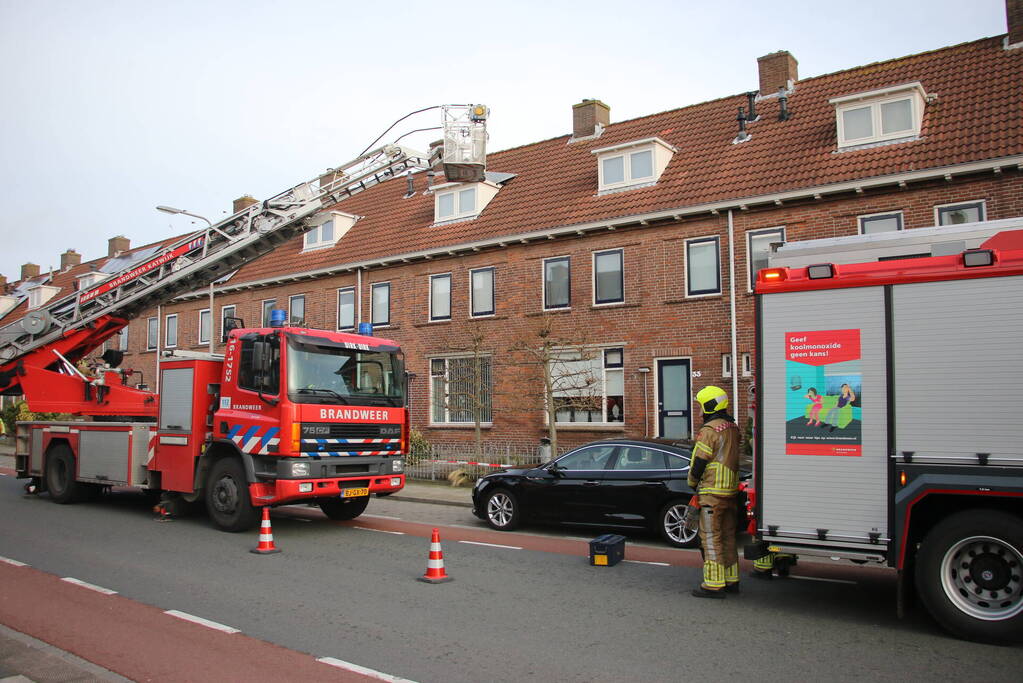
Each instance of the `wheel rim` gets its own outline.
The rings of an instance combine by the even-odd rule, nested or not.
[[[992,621],[1008,619],[1023,611],[1023,554],[1007,542],[989,536],[974,536],[959,541],[946,552],[941,564],[941,574],[942,586],[947,597],[961,611],[977,619]]]
[[[509,495],[499,492],[491,496],[487,504],[487,513],[488,517],[493,524],[500,527],[508,525],[513,517],[514,511],[514,505]]]
[[[671,506],[666,512],[663,519],[663,526],[665,534],[674,542],[682,544],[691,542],[697,536],[697,531],[689,529],[687,523],[689,519],[690,509],[689,505],[679,504]]]
[[[229,514],[233,513],[237,507],[239,498],[237,486],[233,478],[227,477],[223,477],[217,481],[213,491],[213,504],[215,509],[220,513]]]

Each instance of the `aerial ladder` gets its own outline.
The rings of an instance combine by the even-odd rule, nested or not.
[[[156,416],[159,405],[155,393],[106,381],[106,371],[91,380],[78,371],[75,364],[125,327],[129,320],[159,304],[212,283],[329,219],[326,209],[397,175],[430,168],[439,161],[448,180],[460,182],[481,181],[484,173],[487,107],[480,105],[443,105],[443,145],[431,156],[392,143],[379,146],[313,180],[299,184],[240,211],[208,227],[171,242],[146,261],[126,267],[103,282],[48,303],[0,329],[0,395],[24,394],[31,409],[37,412],[64,412],[81,415],[115,415]]]

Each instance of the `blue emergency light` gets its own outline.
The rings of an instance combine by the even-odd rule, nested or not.
[[[272,309],[270,315],[270,326],[275,328],[284,326],[287,319],[287,312],[282,309]]]
[[[365,336],[373,336],[373,328],[372,323],[368,322],[360,322],[358,326],[358,334]]]

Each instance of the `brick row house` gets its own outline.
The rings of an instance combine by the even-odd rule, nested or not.
[[[782,51],[759,58],[757,90],[626,121],[612,122],[607,104],[587,99],[571,107],[571,134],[489,154],[484,182],[450,183],[426,171],[384,182],[335,206],[332,220],[233,274],[207,290],[177,299],[133,321],[117,344],[127,351],[126,366],[142,369],[142,380],[151,385],[158,351],[170,347],[206,351],[212,335],[216,350],[224,317],[240,317],[248,327],[267,323],[270,308],[285,308],[292,321],[316,328],[351,330],[371,321],[374,335],[394,339],[403,348],[411,380],[412,423],[434,444],[471,441],[475,412],[457,400],[474,345],[484,370],[480,414],[488,443],[533,446],[546,432],[537,369],[527,367],[522,347],[539,343],[542,326],[552,325],[560,342],[552,363],[560,447],[606,437],[686,438],[699,424],[691,399],[702,386],[716,383],[738,397],[736,411],[743,423],[754,371],[752,282],[774,243],[1009,218],[1023,215],[1023,21],[1018,0],[1008,0],[1009,34],[800,80],[794,55]],[[123,237],[113,239],[107,257],[83,264],[76,253],[50,276],[28,270],[0,301],[0,325],[17,318],[31,304],[28,292],[57,292],[104,276],[109,259],[143,258],[157,244],[132,250]]]

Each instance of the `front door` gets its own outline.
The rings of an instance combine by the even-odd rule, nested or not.
[[[658,437],[668,439],[688,439],[691,435],[691,367],[689,359],[665,359],[656,361],[658,386],[657,397]]]

